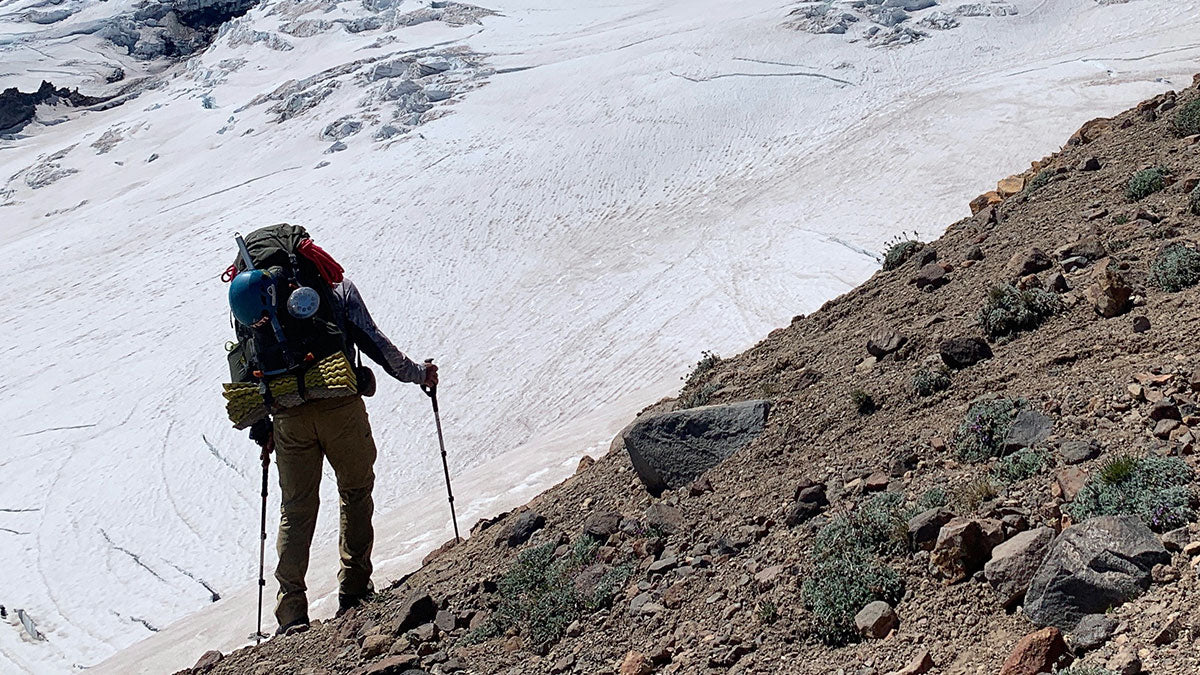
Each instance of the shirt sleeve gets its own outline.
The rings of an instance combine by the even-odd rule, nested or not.
[[[425,366],[414,361],[401,352],[377,327],[355,285],[348,279],[344,279],[337,290],[342,300],[346,328],[353,343],[369,358],[381,366],[390,375],[401,382],[420,383],[424,381]]]

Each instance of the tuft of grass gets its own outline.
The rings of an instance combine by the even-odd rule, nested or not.
[[[1200,134],[1200,99],[1192,101],[1181,107],[1175,116],[1174,123],[1174,129],[1179,136],[1187,136],[1195,134]]]
[[[851,392],[851,399],[855,409],[860,415],[868,415],[874,413],[878,407],[872,396],[863,390],[859,389]]]
[[[694,408],[706,405],[709,401],[714,393],[720,389],[719,385],[712,383],[708,383],[693,391],[686,395],[681,396],[678,405],[678,409],[687,409]]]
[[[1121,225],[1126,224],[1130,222],[1130,217],[1125,214],[1120,214],[1114,217],[1114,224]]]
[[[1025,188],[1025,193],[1030,194],[1048,185],[1056,173],[1049,169],[1043,169],[1036,174],[1027,184]]]
[[[918,396],[926,397],[945,390],[949,388],[951,383],[949,371],[945,366],[933,369],[923,369],[915,373],[911,379],[911,385]]]
[[[953,491],[949,498],[949,505],[952,511],[957,514],[972,514],[983,504],[999,496],[999,492],[996,485],[990,476],[985,475],[977,478],[965,485]]]
[[[633,565],[621,564],[607,569],[591,593],[580,593],[574,582],[575,576],[584,568],[596,562],[598,543],[587,535],[577,538],[565,554],[556,557],[557,542],[549,542],[522,552],[497,586],[499,602],[489,621],[464,638],[469,643],[483,641],[502,634],[514,626],[528,639],[535,649],[543,649],[557,642],[571,623],[585,614],[611,605],[617,593],[633,574]]]
[[[1043,450],[1032,448],[1025,448],[1002,459],[993,470],[993,475],[996,479],[1005,484],[1013,484],[1040,474],[1049,464],[1049,454]]]
[[[684,378],[684,383],[683,388],[687,388],[695,384],[718,365],[722,359],[718,354],[707,350],[701,352],[701,359],[692,367]]]
[[[882,262],[882,269],[886,271],[897,269],[922,247],[923,243],[917,240],[915,232],[911,234],[903,233],[885,243],[886,248]]]
[[[1077,522],[1096,516],[1113,515],[1135,515],[1155,531],[1162,532],[1182,526],[1196,519],[1195,503],[1197,495],[1192,485],[1195,473],[1183,460],[1174,457],[1164,458],[1150,456],[1138,458],[1131,455],[1121,455],[1107,462],[1088,482],[1066,509]]]
[[[778,607],[775,603],[769,600],[764,600],[758,603],[757,608],[758,619],[761,623],[769,625],[775,623],[779,617]]]
[[[1162,289],[1169,292],[1177,292],[1200,283],[1200,252],[1177,242],[1167,245],[1160,251],[1151,264],[1151,276],[1155,284]]]
[[[1135,173],[1129,180],[1126,191],[1127,199],[1132,202],[1138,201],[1162,190],[1166,187],[1166,177],[1170,172],[1164,167],[1155,167],[1157,168],[1144,169]]]
[[[993,339],[1009,337],[1019,332],[1033,330],[1065,307],[1057,294],[1041,289],[1030,289],[1022,290],[1009,283],[992,286],[984,303],[977,315],[978,320],[988,335]]]
[[[1024,404],[1023,400],[1000,397],[984,397],[973,402],[955,434],[953,440],[954,445],[960,457],[966,461],[979,462],[994,457],[999,457],[1003,454],[1005,440],[1011,428],[1014,419]]]

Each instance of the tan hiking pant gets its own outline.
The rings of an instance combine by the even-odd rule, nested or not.
[[[340,501],[339,575],[339,593],[360,596],[371,592],[373,529],[372,524],[375,447],[363,399],[357,396],[313,401],[277,412],[274,417],[274,434],[282,502],[277,547],[279,560],[275,575],[279,585],[275,615],[281,627],[308,615],[305,578],[309,563],[310,549],[319,507],[319,490],[324,458],[328,459],[336,475]]]

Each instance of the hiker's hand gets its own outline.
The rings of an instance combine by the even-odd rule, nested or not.
[[[260,446],[265,452],[269,453],[274,448],[273,435],[273,422],[268,418],[254,423],[251,427],[249,435],[251,440]]]
[[[438,366],[430,362],[426,362],[424,365],[425,369],[424,380],[421,384],[425,387],[435,387],[438,383]]]

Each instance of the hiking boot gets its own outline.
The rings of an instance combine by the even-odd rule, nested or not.
[[[370,593],[359,595],[355,595],[339,593],[338,598],[339,604],[339,608],[335,616],[339,618],[349,611],[372,599],[374,593]]]
[[[279,627],[276,632],[276,636],[287,635],[292,635],[309,630],[310,624],[308,617],[304,616]]]

